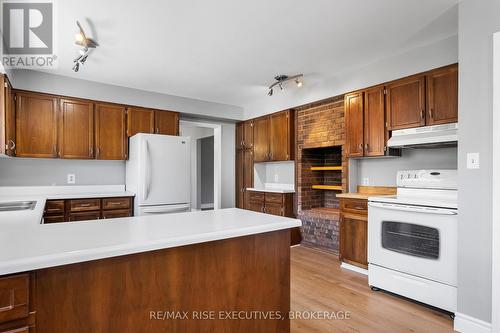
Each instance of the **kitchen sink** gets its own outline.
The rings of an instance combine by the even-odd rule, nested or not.
[[[34,209],[36,205],[36,201],[15,201],[11,202],[0,202],[0,212],[3,211],[15,211],[28,210],[32,210]]]

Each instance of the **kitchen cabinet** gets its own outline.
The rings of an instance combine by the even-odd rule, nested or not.
[[[155,110],[155,134],[171,135],[175,136],[179,135],[179,115],[177,112],[165,111]]]
[[[426,75],[427,83],[427,103],[426,124],[431,125],[458,122],[458,65],[453,65],[447,67],[431,71]]]
[[[346,138],[346,149],[349,157],[363,157],[363,92],[356,92],[345,95],[344,100]]]
[[[236,153],[236,208],[246,208],[248,200],[248,195],[246,189],[253,187],[253,151],[248,149],[243,150],[237,150]]]
[[[128,142],[126,132],[126,110],[125,106],[102,103],[97,103],[95,107],[95,142],[96,150],[95,155],[96,159],[105,160],[127,160]]]
[[[127,110],[127,134],[129,137],[134,135],[138,133],[155,133],[155,111],[149,109],[134,107],[129,107]]]
[[[248,198],[247,209],[272,215],[288,217],[294,217],[293,208],[293,193],[278,193],[254,191],[248,191]],[[291,230],[291,245],[295,245],[300,244],[301,240],[300,228],[295,228]]]
[[[384,86],[377,86],[364,91],[363,116],[364,116],[363,125],[363,140],[364,144],[363,151],[363,155],[371,157],[376,156],[384,156],[386,149],[386,143],[388,139],[388,132],[385,126],[386,121],[385,116],[385,105]]]
[[[368,268],[367,257],[367,233],[368,229],[367,220],[368,215],[367,204],[367,200],[356,199],[340,198],[340,205],[341,210],[340,219],[340,246],[339,257],[341,261],[364,268]]]
[[[13,103],[12,89],[7,76],[0,74],[0,155],[4,154],[8,156],[15,156],[15,109]]]
[[[49,95],[25,92],[17,92],[15,96],[16,100],[16,156],[23,157],[54,158],[58,156],[57,128],[58,122],[58,103],[57,98]]]
[[[72,99],[60,99],[59,136],[59,150],[58,155],[60,158],[73,159],[94,159],[94,106],[92,102],[88,101]]]
[[[34,330],[34,318],[29,317],[35,314],[31,312],[31,308],[33,305],[30,300],[30,274],[18,274],[2,277],[0,279],[0,332],[13,333],[29,332],[30,328]]]
[[[254,142],[254,162],[264,162],[270,160],[269,151],[269,118],[268,116],[254,119],[254,132],[253,130],[254,138],[253,136]]]
[[[423,126],[425,125],[425,75],[421,74],[395,81],[386,85],[386,107],[388,122],[388,129],[393,130]]]
[[[43,217],[44,223],[54,223],[104,219],[133,216],[133,197],[111,197],[109,198],[92,198],[78,199],[56,200],[47,200]]]
[[[287,110],[272,114],[268,116],[258,118],[253,120],[254,162],[281,161],[294,160],[295,149],[294,110]]]
[[[249,120],[249,121],[240,122],[236,124],[236,145],[237,149],[252,149],[253,147],[253,128],[254,124],[253,120]]]

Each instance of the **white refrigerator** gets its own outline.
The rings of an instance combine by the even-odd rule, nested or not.
[[[129,158],[126,163],[126,189],[135,193],[134,208],[134,215],[163,214],[177,212],[190,211],[191,206],[190,197],[191,180],[190,175],[190,137],[184,137],[141,133],[130,137]]]

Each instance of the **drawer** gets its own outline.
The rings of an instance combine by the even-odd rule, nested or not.
[[[104,210],[117,209],[126,209],[130,208],[130,198],[126,197],[122,197],[118,198],[109,198],[103,199],[103,208]]]
[[[367,200],[357,199],[352,199],[342,198],[341,201],[341,210],[345,212],[349,212],[357,214],[367,214],[368,210],[368,202]]]
[[[262,192],[257,192],[249,191],[248,193],[248,197],[250,202],[261,202],[263,203],[265,198],[265,194]]]
[[[64,215],[50,215],[48,216],[44,216],[43,219],[45,224],[52,223],[58,223],[65,222],[65,218]]]
[[[81,199],[77,200],[70,200],[70,211],[72,212],[87,211],[91,211],[100,210],[101,206],[101,202],[100,199]]]
[[[279,193],[265,193],[265,200],[266,204],[269,203],[271,203],[282,204],[283,200],[283,195]]]
[[[27,317],[29,312],[29,274],[22,274],[18,275],[0,278],[0,323],[6,322]]]
[[[25,327],[15,328],[9,329],[4,331],[0,331],[0,333],[29,333],[29,327],[27,326],[23,326]]]
[[[64,200],[48,200],[46,203],[44,212],[46,213],[44,214],[63,214],[64,212]]]
[[[103,215],[102,213],[103,219],[119,218],[124,217],[129,217],[130,215],[130,210],[128,209],[123,209],[121,210],[113,210],[103,211]]]
[[[71,222],[78,221],[92,220],[96,220],[100,219],[100,211],[96,211],[94,212],[84,212],[70,213],[69,217],[69,221]]]
[[[270,204],[266,202],[265,209],[265,213],[272,215],[283,216],[284,216],[284,212],[283,207],[281,204],[271,203]]]

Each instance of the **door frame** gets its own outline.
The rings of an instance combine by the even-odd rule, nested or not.
[[[493,146],[493,164],[492,183],[493,187],[492,192],[492,203],[499,202],[500,198],[500,174],[496,171],[500,170],[500,32],[493,33]],[[493,204],[492,213],[492,332],[500,332],[500,222],[500,206]]]
[[[199,121],[183,120],[179,120],[179,127],[185,125],[205,128],[209,128],[213,129],[214,133],[214,209],[221,209],[221,184],[222,176],[221,172],[222,160],[222,142],[221,138],[222,134],[222,125],[214,123]]]

